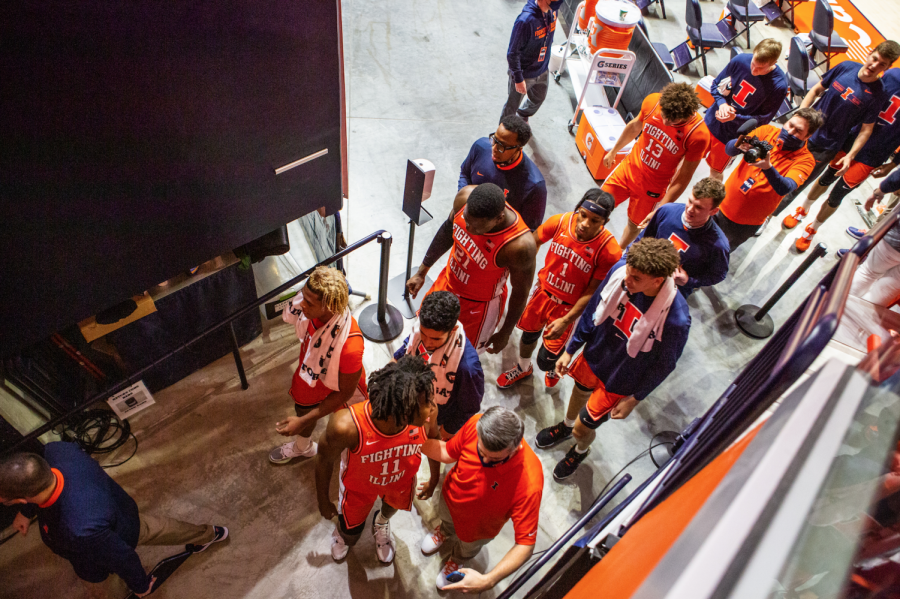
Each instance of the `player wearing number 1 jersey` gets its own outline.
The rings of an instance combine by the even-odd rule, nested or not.
[[[518,364],[498,377],[497,385],[504,389],[533,374],[532,355],[543,332],[543,343],[537,358],[538,367],[545,372],[545,384],[549,387],[555,386],[559,379],[555,372],[555,364],[569,338],[573,326],[602,280],[623,253],[611,233],[604,227],[614,206],[613,197],[605,191],[595,188],[587,191],[573,212],[553,216],[537,229],[534,235],[537,245],[550,241],[550,247],[527,306],[517,325],[522,332]]]
[[[425,275],[438,258],[452,247],[452,252],[447,265],[429,291],[448,290],[459,297],[461,306],[459,319],[468,338],[478,352],[498,353],[506,346],[513,328],[524,310],[534,273],[536,249],[534,239],[520,215],[505,202],[503,190],[491,183],[464,187],[457,195],[449,218],[441,227],[433,240],[419,269],[407,282],[407,289],[414,298],[425,282]],[[509,302],[509,313],[500,329],[496,330],[503,313],[507,295],[506,283],[508,277],[512,287]]]
[[[395,550],[389,520],[399,509],[410,510],[421,460],[421,448],[427,437],[438,438],[435,422],[436,408],[433,398],[434,371],[421,358],[409,355],[371,374],[369,381],[370,400],[336,412],[330,417],[326,431],[319,445],[316,464],[316,483],[319,512],[328,519],[338,516],[338,525],[332,533],[332,556],[336,561],[343,559],[362,534],[369,513],[378,498],[382,498],[381,509],[373,516],[372,531],[375,538],[377,558],[383,563],[391,563]],[[334,464],[340,458],[340,492],[338,508],[329,500],[329,490]],[[431,496],[439,478],[439,463],[430,460],[431,480],[420,489],[419,498],[426,499]]]
[[[639,115],[627,124],[613,148],[604,157],[605,168],[612,168],[618,151],[640,135],[628,156],[616,166],[604,183],[602,189],[612,194],[617,206],[629,199],[628,220],[619,241],[621,247],[627,247],[638,235],[639,227],[656,206],[676,201],[687,187],[697,167],[707,151],[710,136],[702,117],[696,112],[701,104],[693,89],[685,83],[670,83],[663,88],[662,92],[648,95],[643,101]]]

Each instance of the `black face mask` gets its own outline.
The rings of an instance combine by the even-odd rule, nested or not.
[[[513,454],[511,454],[504,459],[496,462],[487,463],[478,448],[476,448],[480,461],[483,467],[488,468],[493,468],[505,463],[511,458]]]
[[[802,148],[805,143],[806,142],[792,135],[786,130],[782,128],[778,138],[782,143],[782,149],[787,152],[794,151]]]

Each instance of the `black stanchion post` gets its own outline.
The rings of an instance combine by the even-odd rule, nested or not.
[[[761,308],[749,304],[740,306],[734,313],[735,321],[739,329],[749,336],[760,339],[770,337],[774,331],[774,323],[768,312],[810,267],[816,260],[828,254],[825,244],[819,243],[799,266],[778,289]]]
[[[392,240],[390,233],[384,231],[377,240],[381,245],[379,285],[377,304],[366,307],[360,315],[358,322],[363,336],[371,341],[384,342],[392,340],[399,336],[403,328],[403,318],[398,309],[393,306],[387,304],[388,278],[390,251]]]
[[[249,385],[243,365],[240,353],[240,347],[238,343],[234,327],[233,320],[229,325],[230,334],[232,343],[232,349],[233,355],[240,380],[242,390],[248,389]]]

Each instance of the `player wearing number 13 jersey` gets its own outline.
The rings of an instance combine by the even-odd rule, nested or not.
[[[643,101],[639,115],[627,124],[612,150],[605,155],[604,165],[611,168],[617,152],[640,134],[628,156],[617,165],[603,184],[602,189],[612,194],[617,206],[629,199],[628,220],[619,241],[621,247],[627,247],[637,236],[642,222],[652,211],[657,204],[661,205],[676,201],[687,187],[697,167],[707,151],[710,136],[702,117],[697,112],[700,102],[692,88],[684,83],[670,83],[663,88],[662,92],[648,95]]]
[[[517,212],[505,203],[503,190],[491,183],[464,187],[456,196],[450,217],[437,233],[418,271],[406,284],[414,298],[425,281],[425,275],[440,255],[452,247],[452,253],[447,264],[428,293],[440,290],[450,291],[459,297],[461,306],[459,319],[469,340],[479,353],[486,349],[491,353],[497,353],[505,347],[513,328],[526,304],[535,266],[536,245],[528,227]],[[509,313],[501,329],[494,332],[503,313],[507,295],[506,283],[508,277],[512,286],[509,304]]]
[[[324,436],[319,445],[316,464],[316,487],[320,513],[327,519],[338,516],[338,525],[332,534],[332,555],[335,560],[343,559],[362,534],[368,515],[378,498],[382,499],[381,509],[374,516],[372,526],[378,560],[390,564],[394,555],[394,544],[388,519],[400,509],[410,511],[421,459],[421,449],[426,437],[437,438],[436,407],[433,398],[434,371],[420,358],[410,355],[371,374],[369,381],[370,400],[336,412],[331,416]],[[329,498],[329,487],[334,464],[340,457],[340,495],[337,509]],[[423,486],[420,498],[430,497],[439,479],[439,464],[431,461],[431,480]]]
[[[555,363],[567,343],[571,330],[590,298],[610,269],[621,256],[622,252],[612,234],[604,227],[614,206],[612,195],[595,188],[587,191],[573,212],[553,216],[536,230],[534,236],[539,245],[550,241],[550,247],[526,308],[517,325],[522,332],[518,364],[498,377],[497,384],[503,389],[533,374],[532,355],[543,333],[543,342],[537,357],[538,367],[545,372],[545,385],[554,387],[560,378],[555,373]]]

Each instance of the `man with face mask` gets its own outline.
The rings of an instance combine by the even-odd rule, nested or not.
[[[431,365],[437,378],[434,384],[434,399],[438,407],[437,420],[442,439],[449,440],[474,415],[480,411],[484,390],[484,376],[479,357],[473,345],[465,336],[462,323],[458,321],[460,313],[460,300],[450,291],[436,291],[423,299],[416,322],[411,333],[394,354],[395,361],[406,355],[418,355]]]
[[[477,593],[491,588],[518,569],[532,556],[536,539],[543,486],[543,472],[541,462],[523,439],[524,424],[516,413],[506,408],[494,406],[481,415],[473,416],[449,442],[428,439],[424,444],[421,451],[431,459],[447,464],[456,462],[445,477],[437,511],[440,523],[433,533],[425,537],[420,544],[421,551],[428,556],[434,553],[446,542],[454,543],[450,555],[438,575],[436,585],[438,589]],[[469,568],[461,568],[463,561],[474,558],[484,546],[497,536],[508,520],[512,520],[515,533],[515,543],[493,569],[484,574]],[[460,581],[453,582],[460,574],[464,575]]]
[[[823,124],[823,114],[812,108],[801,108],[789,120],[782,129],[769,125],[762,125],[748,134],[771,144],[773,148],[765,159],[750,163],[742,158],[725,183],[726,197],[714,219],[728,240],[731,252],[752,237],[776,209],[784,196],[795,190],[805,182],[815,167],[815,158],[807,147],[807,141]],[[749,144],[736,145],[737,139],[726,144],[726,152],[735,156],[750,148]]]

